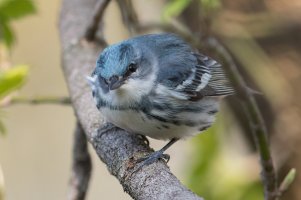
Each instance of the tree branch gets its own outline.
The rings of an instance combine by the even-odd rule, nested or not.
[[[137,14],[134,8],[133,4],[131,0],[117,0],[118,5],[121,12],[123,22],[126,27],[129,31],[131,35],[135,34],[136,32],[136,28],[139,23]]]
[[[66,105],[70,105],[71,103],[70,98],[68,97],[52,97],[48,96],[50,97],[36,97],[32,98],[22,97],[15,97],[11,99],[8,103],[8,105],[21,104],[30,104],[34,105],[45,104],[55,104]]]
[[[210,38],[207,42],[208,47],[220,58],[221,58],[224,64],[224,68],[231,78],[233,86],[238,93],[240,98],[244,103],[247,117],[248,116],[252,129],[253,137],[257,148],[259,152],[261,164],[261,176],[264,187],[265,197],[266,200],[272,200],[276,199],[278,193],[277,182],[277,177],[275,171],[271,154],[269,147],[268,136],[267,130],[262,116],[255,99],[254,94],[251,90],[249,90],[247,85],[243,78],[240,74],[236,65],[231,56],[223,46],[218,40],[214,38]]]
[[[70,181],[69,186],[68,200],[84,200],[86,195],[89,183],[92,168],[91,159],[88,151],[87,140],[85,133],[78,121],[74,133],[73,154],[72,173]]]
[[[128,133],[123,130],[116,128],[105,130],[101,128],[105,121],[95,107],[90,90],[84,78],[85,76],[90,74],[94,66],[98,54],[103,50],[103,46],[98,43],[92,46],[78,42],[74,43],[74,41],[80,41],[80,38],[83,34],[86,23],[91,17],[91,12],[98,2],[97,0],[64,0],[61,12],[60,25],[60,35],[63,52],[63,69],[68,86],[71,99],[76,115],[82,126],[90,143],[94,146],[97,154],[100,158],[107,166],[111,174],[117,177],[126,192],[127,192],[135,199],[141,199],[145,200],[152,199],[193,199],[198,200],[202,199],[184,187],[174,175],[172,174],[167,166],[163,161],[159,161],[151,165],[145,167],[138,171],[133,173],[136,159],[144,155],[153,152],[144,142],[141,138],[136,135]]]
[[[100,22],[103,17],[104,13],[104,12],[110,1],[111,0],[100,0],[95,7],[94,12],[94,14],[90,24],[89,24],[85,33],[85,38],[86,40],[91,42],[96,40],[96,34],[99,27]]]

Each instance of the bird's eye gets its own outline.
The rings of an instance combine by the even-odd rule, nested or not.
[[[129,72],[134,73],[137,69],[137,64],[135,63],[131,63],[130,65],[129,63],[128,70]]]

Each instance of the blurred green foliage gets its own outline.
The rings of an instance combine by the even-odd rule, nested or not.
[[[6,57],[7,51],[9,51],[15,40],[15,36],[13,31],[11,27],[11,21],[22,18],[30,14],[35,13],[36,9],[32,1],[30,0],[0,0],[0,102],[6,96],[18,89],[22,86],[27,76],[28,72],[28,67],[24,65],[18,65],[13,67],[7,66],[9,62]],[[5,127],[2,121],[0,121],[0,134],[5,132]]]
[[[33,13],[36,11],[34,4],[31,0],[0,0],[0,104],[4,97],[5,97],[21,87],[23,85],[28,74],[28,67],[25,65],[19,65],[11,67],[10,68],[9,63],[7,56],[7,52],[13,44],[15,40],[15,36],[11,27],[10,22],[14,20],[18,19]],[[0,165],[0,200],[4,200],[4,178],[2,170]],[[4,123],[0,120],[0,134],[5,134],[5,127]],[[1,115],[1,109],[0,112]]]
[[[207,11],[211,11],[216,9],[220,7],[221,5],[221,1],[219,0],[200,0],[201,4],[203,10]]]
[[[171,18],[177,16],[182,13],[182,12],[191,2],[191,0],[171,0],[166,6],[163,13],[163,20],[167,21]]]
[[[3,99],[3,98],[7,96],[21,87],[24,83],[27,77],[28,73],[28,66],[24,65],[18,65],[11,68],[5,70],[0,68],[0,103]],[[5,127],[2,121],[0,119],[0,134],[4,134],[5,132]]]
[[[201,134],[193,139],[193,150],[194,154],[192,163],[188,164],[187,171],[189,172],[187,182],[189,188],[193,191],[206,199],[223,200],[258,200],[263,199],[263,193],[261,183],[259,179],[249,178],[248,169],[244,168],[238,158],[230,157],[225,153],[229,147],[224,145],[224,140],[222,135],[225,134],[225,127],[223,126],[224,118],[219,117],[216,123],[209,129],[205,133]]]
[[[0,38],[1,42],[4,42],[9,48],[14,43],[15,37],[10,24],[11,20],[15,20],[31,14],[35,13],[36,9],[32,1],[30,0],[0,0]]]
[[[171,18],[176,17],[182,13],[193,1],[194,0],[171,0],[166,6],[163,12],[163,13],[162,17],[164,21],[170,21]],[[201,8],[204,12],[212,11],[217,8],[221,6],[220,0],[198,0]]]

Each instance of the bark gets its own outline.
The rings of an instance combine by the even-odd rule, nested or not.
[[[90,74],[94,66],[98,54],[103,50],[103,46],[96,42],[92,43],[85,42],[82,38],[89,23],[93,18],[93,10],[100,0],[64,0],[61,12],[60,25],[60,34],[62,49],[62,57],[63,69],[67,83],[71,99],[75,113],[89,141],[93,146],[98,156],[107,166],[111,174],[117,177],[126,192],[130,194],[132,198],[145,200],[150,199],[202,199],[184,187],[174,175],[170,171],[168,167],[163,161],[159,161],[151,165],[147,166],[134,173],[136,158],[149,153],[152,151],[145,143],[142,139],[135,135],[128,133],[123,130],[116,128],[107,129],[103,128],[104,120],[96,108],[89,87],[85,80],[85,76]]]
[[[87,141],[86,136],[80,124],[78,122],[77,124],[74,133],[73,155],[72,174],[69,186],[68,200],[84,200],[86,195],[89,184],[91,174],[92,166],[91,159],[88,150]]]

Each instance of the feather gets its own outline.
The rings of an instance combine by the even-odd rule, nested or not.
[[[212,94],[208,94],[205,96],[219,96],[230,95],[234,93],[234,91],[222,68],[222,67],[219,63],[212,59],[206,56],[199,54],[198,56],[200,60],[201,58],[210,70],[211,76],[211,78],[209,82],[208,82],[206,90],[209,90],[210,88],[214,91],[210,93]],[[199,91],[204,93],[206,91]]]
[[[219,63],[207,56],[194,52],[192,48],[184,41],[180,38],[173,34],[157,34],[153,35],[150,35],[139,37],[139,45],[142,44],[143,48],[151,49],[152,53],[157,60],[157,65],[158,67],[156,83],[170,89],[173,93],[167,92],[168,93],[175,98],[182,97],[178,99],[184,99],[196,101],[206,96],[221,96],[233,94],[233,90]]]
[[[220,64],[214,60],[208,57],[201,54],[196,53],[192,53],[195,57],[197,61],[193,66],[186,66],[186,68],[191,68],[191,72],[186,80],[178,84],[175,90],[180,93],[184,93],[187,99],[192,101],[196,101],[201,99],[206,96],[221,96],[233,94],[233,90],[229,82],[224,73]]]

